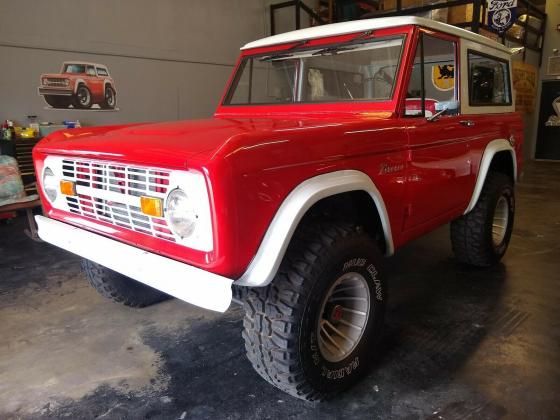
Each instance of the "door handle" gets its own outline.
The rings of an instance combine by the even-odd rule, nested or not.
[[[459,121],[460,124],[469,127],[471,127],[475,125],[475,122],[472,120],[463,120]]]

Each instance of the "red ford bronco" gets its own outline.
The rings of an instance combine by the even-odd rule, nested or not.
[[[498,262],[508,247],[514,218],[514,185],[521,168],[522,122],[513,105],[510,49],[482,36],[416,16],[355,21],[304,29],[267,38],[246,44],[214,117],[203,120],[79,129],[50,134],[33,151],[46,217],[37,216],[40,237],[82,257],[87,279],[101,294],[129,306],[145,306],[172,296],[208,309],[225,312],[232,300],[232,289],[245,308],[243,336],[249,360],[261,377],[299,399],[320,400],[353,383],[366,369],[374,354],[383,323],[387,282],[382,270],[383,256],[391,256],[402,244],[451,221],[451,243],[458,262],[487,267]]]
[[[85,109],[91,108],[93,104],[97,104],[104,109],[114,109],[116,105],[116,93],[115,82],[110,76],[107,67],[101,64],[81,62],[64,62],[60,74],[43,74],[40,78],[40,86],[38,89],[39,94],[43,96],[47,104],[55,108],[68,108],[71,104],[74,108]]]

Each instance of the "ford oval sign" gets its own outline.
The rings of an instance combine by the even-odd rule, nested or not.
[[[509,29],[513,24],[516,18],[516,14],[517,0],[488,0],[488,22],[491,28],[501,33],[502,33]]]

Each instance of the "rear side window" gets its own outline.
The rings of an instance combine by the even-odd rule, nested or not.
[[[100,76],[108,76],[108,74],[107,70],[103,68],[97,67],[97,74]]]
[[[509,76],[509,63],[505,60],[489,56],[481,53],[468,51],[469,85],[469,102],[471,106],[504,106],[512,104],[511,97],[511,90]]]

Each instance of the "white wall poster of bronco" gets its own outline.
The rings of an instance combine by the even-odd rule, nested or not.
[[[56,109],[98,110],[117,111],[117,92],[115,82],[111,76],[106,65],[81,61],[68,61],[63,63],[59,73],[48,73],[40,75],[40,84],[38,92],[44,99],[49,108]]]

